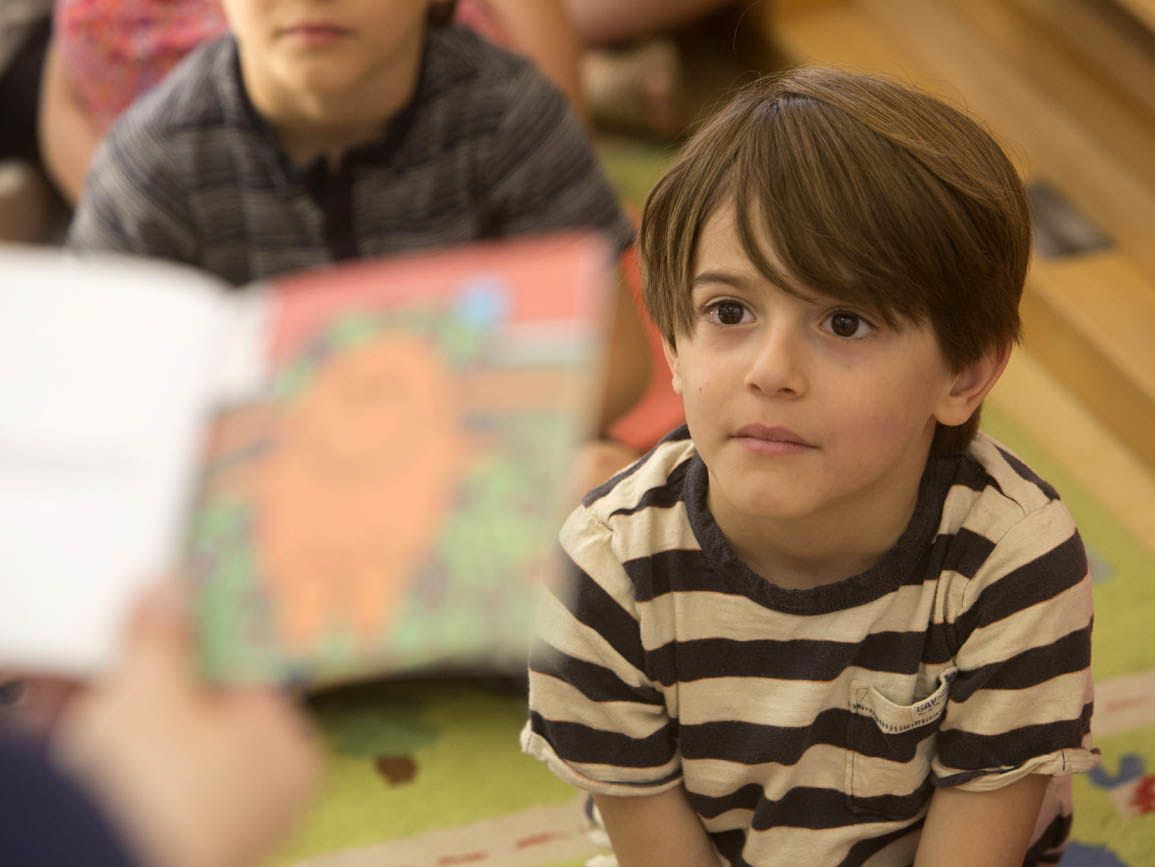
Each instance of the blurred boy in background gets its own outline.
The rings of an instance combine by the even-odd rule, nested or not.
[[[352,259],[445,247],[481,240],[575,229],[601,230],[620,254],[634,235],[593,153],[584,129],[562,95],[528,61],[509,54],[465,29],[449,27],[454,5],[418,0],[345,0],[329,3],[286,3],[279,0],[223,0],[232,34],[202,46],[160,85],[124,114],[100,148],[69,234],[69,244],[80,249],[117,251],[172,260],[208,271],[235,285]],[[598,430],[603,430],[637,400],[648,380],[648,353],[639,314],[625,288],[617,292]]]

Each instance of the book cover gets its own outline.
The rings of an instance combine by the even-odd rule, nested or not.
[[[551,567],[558,525],[577,493],[569,489],[575,443],[591,434],[609,269],[607,247],[594,236],[573,235],[479,246],[320,270],[233,291],[206,275],[164,263],[38,250],[0,250],[0,667],[85,675],[113,661],[125,615],[142,586],[178,565],[194,584],[203,664],[210,677],[227,681],[292,680],[325,683],[380,674],[521,670],[528,638],[534,586]]]
[[[452,670],[517,671],[523,669],[536,583],[551,566],[576,443],[589,434],[591,375],[597,360],[607,258],[603,246],[587,238],[566,238],[350,267],[277,282],[268,288],[264,388],[222,413],[215,426],[191,540],[192,571],[199,584],[205,666],[215,679],[326,682],[360,676]]]

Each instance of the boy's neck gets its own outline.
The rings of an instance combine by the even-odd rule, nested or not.
[[[296,166],[308,166],[320,157],[332,166],[338,165],[346,152],[359,145],[379,139],[387,126],[389,117],[376,123],[364,124],[352,124],[340,127],[327,125],[310,126],[306,124],[284,125],[274,125],[278,139],[289,160]]]
[[[833,506],[821,514],[797,519],[774,519],[740,514],[732,510],[711,484],[708,494],[708,507],[735,554],[756,573],[777,585],[789,589],[807,589],[834,583],[864,572],[878,563],[893,548],[909,525],[917,505],[921,471],[908,482],[878,493],[867,509],[858,501]]]
[[[351,148],[379,139],[385,132],[390,121],[413,98],[421,75],[422,45],[417,45],[411,55],[392,65],[386,74],[380,74],[344,91],[316,93],[278,86],[248,66],[242,53],[241,62],[246,90],[253,107],[274,130],[283,149],[295,165],[307,165],[321,156],[334,164]]]

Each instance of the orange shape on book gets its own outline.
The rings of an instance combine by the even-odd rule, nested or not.
[[[364,344],[342,350],[320,366],[304,393],[287,408],[277,448],[267,464],[260,492],[259,552],[273,605],[278,638],[288,649],[305,652],[334,629],[350,631],[362,645],[380,639],[406,593],[415,571],[434,546],[469,451],[459,421],[460,406],[454,374],[433,341],[409,334],[387,332]]]

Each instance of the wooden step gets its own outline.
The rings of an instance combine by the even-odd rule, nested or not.
[[[1014,354],[1004,374],[988,398],[988,402],[1034,440],[1038,447],[1060,463],[1065,471],[1111,513],[1115,518],[1151,556],[1155,556],[1155,471],[1122,444],[1081,401],[1074,399],[1070,393],[1040,361],[1024,349]]]
[[[1066,195],[1099,226],[1103,227],[1155,282],[1155,251],[1151,227],[1155,225],[1155,189],[1137,181],[1132,168],[1094,131],[1095,117],[1078,117],[1053,100],[980,35],[951,2],[944,0],[860,0],[861,5],[931,74],[941,76],[964,91],[968,105],[1004,139],[1016,142],[1027,151],[1039,172],[1059,181]]]
[[[1155,469],[1155,233],[1155,161],[1142,155],[1155,153],[1155,129],[1103,80],[1078,79],[1065,48],[1053,41],[1035,44],[1028,16],[998,8],[993,0],[917,0],[849,0],[808,10],[799,8],[776,16],[771,26],[782,50],[800,62],[831,64],[895,75],[958,104],[993,130],[1027,180],[1042,180],[1053,186],[1112,241],[1107,251],[1049,260],[1037,255],[1022,303],[1026,348],[1148,466]],[[1027,70],[1032,63],[1064,64],[1067,69]],[[1066,102],[1056,96],[1064,88],[1071,89]]]
[[[1142,106],[1148,114],[1155,116],[1155,38],[1155,26],[1145,26],[1133,15],[1113,0],[1015,0],[1015,5],[1033,18],[1043,28],[1053,33],[1097,69],[1101,76],[1111,81],[1118,92],[1123,93]]]
[[[1088,56],[1040,22],[1039,17],[1020,5],[1031,0],[1009,3],[1004,0],[949,0],[948,4],[973,27],[973,37],[981,40],[1002,58],[1009,72],[1031,84],[1041,98],[1058,107],[1073,122],[1077,122],[1100,150],[1111,155],[1134,180],[1148,191],[1155,191],[1155,113],[1115,85]],[[1154,78],[1147,78],[1145,90],[1155,95]],[[1153,55],[1147,74],[1155,76],[1155,59]],[[1149,246],[1151,230],[1144,225],[1147,234]]]
[[[1118,6],[1128,12],[1143,26],[1151,32],[1155,32],[1155,0],[1115,0]]]
[[[1131,263],[1115,251],[1051,261],[1036,256],[1022,304],[1024,346],[1150,468],[1155,466],[1155,291]]]

